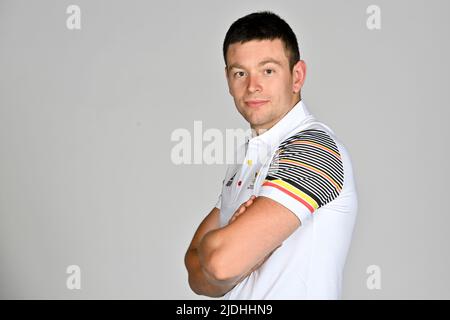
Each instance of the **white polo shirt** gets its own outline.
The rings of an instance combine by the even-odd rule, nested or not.
[[[357,197],[354,182],[351,162],[347,150],[336,138],[330,128],[316,120],[309,112],[305,104],[301,100],[277,123],[271,128],[258,136],[251,137],[237,152],[238,163],[228,166],[219,200],[215,206],[220,209],[220,221],[221,227],[226,225],[239,206],[253,195],[268,197],[290,209],[301,221],[301,227],[291,234],[260,268],[253,272],[222,298],[227,299],[340,299],[343,269],[351,240],[357,209]]]

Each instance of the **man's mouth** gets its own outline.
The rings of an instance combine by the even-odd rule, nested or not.
[[[246,100],[245,103],[247,106],[252,107],[254,108],[259,107],[265,104],[271,100],[254,99],[252,100]]]

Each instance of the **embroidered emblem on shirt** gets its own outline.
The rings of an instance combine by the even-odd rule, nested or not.
[[[236,172],[230,179],[227,183],[226,185],[227,187],[231,186],[234,178],[236,174]]]
[[[258,170],[257,173],[256,171],[253,179],[249,186],[248,185],[247,189],[254,189],[255,182],[258,174]]]

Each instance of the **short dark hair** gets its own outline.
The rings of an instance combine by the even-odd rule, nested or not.
[[[296,37],[290,26],[282,19],[277,15],[268,11],[263,11],[261,12],[255,12],[240,18],[232,24],[226,34],[223,45],[223,53],[226,67],[227,65],[226,54],[230,45],[238,42],[243,43],[253,40],[270,40],[281,39],[284,43],[291,70],[300,59],[300,54]]]

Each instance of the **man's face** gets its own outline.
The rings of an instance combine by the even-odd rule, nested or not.
[[[230,93],[233,97],[236,106],[241,115],[250,123],[251,127],[258,132],[262,129],[269,129],[285,115],[299,99],[299,93],[304,80],[305,68],[304,61],[299,61],[291,71],[283,42],[279,39],[274,40],[253,40],[242,44],[236,43],[229,46],[227,53],[227,61],[228,67],[225,68]]]

